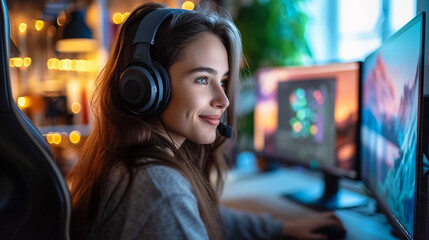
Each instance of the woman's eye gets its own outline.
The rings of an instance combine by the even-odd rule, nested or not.
[[[221,81],[221,85],[223,88],[227,88],[226,87],[228,80],[226,79]]]
[[[207,85],[208,83],[208,79],[206,77],[202,77],[197,79],[196,78],[196,82],[201,83],[199,84]]]

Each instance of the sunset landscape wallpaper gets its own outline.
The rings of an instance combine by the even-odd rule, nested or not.
[[[419,108],[419,76],[421,24],[416,24],[402,34],[385,44],[379,50],[368,57],[363,66],[362,113],[361,148],[362,164],[362,177],[381,198],[384,203],[388,205],[394,215],[410,234],[413,235],[416,173],[418,106]]]

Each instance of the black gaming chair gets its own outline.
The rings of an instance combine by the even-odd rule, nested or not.
[[[0,53],[1,57],[0,64],[0,239],[69,239],[69,227],[71,208],[69,192],[65,180],[55,162],[48,144],[26,116],[22,113],[13,100],[10,87],[9,70],[9,19],[5,0],[1,0],[0,37]]]

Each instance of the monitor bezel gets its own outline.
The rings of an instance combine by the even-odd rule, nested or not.
[[[379,52],[384,45],[393,41],[420,21],[421,23],[421,36],[420,40],[421,42],[419,66],[418,75],[419,79],[418,100],[417,125],[416,154],[416,178],[414,202],[413,231],[413,235],[411,235],[399,221],[384,200],[377,193],[373,187],[369,182],[369,180],[364,177],[362,166],[360,171],[362,179],[365,185],[370,191],[373,197],[376,201],[379,208],[395,231],[401,239],[421,239],[424,235],[421,222],[423,215],[418,211],[423,199],[422,197],[421,184],[423,174],[422,167],[422,140],[423,108],[424,94],[423,96],[424,82],[423,74],[424,62],[425,16],[424,11],[416,16],[390,37],[379,47],[369,55],[367,56],[362,64],[361,71],[361,76],[360,87],[361,91],[360,96],[360,116],[362,116],[362,98],[364,93],[362,88],[363,82],[363,72],[365,68],[365,62]],[[362,126],[362,118],[359,125]],[[362,145],[361,138],[360,140],[360,146]],[[360,153],[358,157],[362,157]],[[361,158],[359,162],[363,162]]]

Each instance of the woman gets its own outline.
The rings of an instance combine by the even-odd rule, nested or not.
[[[93,129],[82,150],[79,161],[69,176],[73,208],[71,233],[74,239],[208,239],[271,238],[286,235],[302,238],[324,239],[323,235],[311,233],[315,229],[324,225],[341,224],[332,213],[320,215],[309,220],[284,223],[266,216],[254,216],[229,210],[219,206],[218,194],[221,190],[223,182],[222,173],[226,170],[223,150],[226,139],[215,131],[221,120],[228,125],[234,126],[234,95],[238,81],[241,52],[240,34],[226,13],[201,13],[190,11],[174,11],[156,20],[147,20],[150,13],[158,13],[165,6],[151,3],[137,8],[122,26],[108,62],[99,80],[94,98],[95,120]],[[147,81],[156,85],[157,76],[163,79],[156,92],[168,95],[168,89],[171,88],[171,96],[159,100],[154,94],[147,98],[138,96],[146,91],[134,76],[137,68]],[[150,34],[141,30],[139,25],[145,17],[145,29],[160,25],[153,35],[153,45],[139,43],[138,38],[151,38]],[[146,76],[146,61],[157,69],[164,68],[169,76],[162,76],[162,71],[152,79]],[[135,103],[135,99],[144,99],[156,105],[152,107]],[[143,59],[144,64],[133,63]]]

